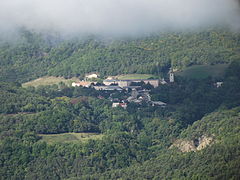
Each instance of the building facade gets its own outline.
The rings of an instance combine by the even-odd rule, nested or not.
[[[81,81],[79,82],[73,82],[72,85],[74,87],[81,87],[79,86],[86,87],[90,87],[92,83],[93,82],[87,81]]]
[[[117,85],[123,88],[124,87],[131,86],[129,85],[133,82],[139,83],[137,82],[142,82],[142,80],[145,84],[149,84],[148,83],[152,85],[155,88],[159,86],[159,80],[157,79],[133,79],[129,80],[131,79],[123,80],[111,79],[107,79],[103,81],[103,84],[107,86],[108,86],[112,84],[119,84]]]

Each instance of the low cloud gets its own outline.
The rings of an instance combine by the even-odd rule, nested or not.
[[[126,35],[143,34],[168,30],[187,30],[197,28],[202,28],[217,25],[225,25],[236,29],[240,27],[239,4],[239,0],[1,0],[0,5],[0,30],[3,32],[8,32],[20,27],[24,27],[38,31],[51,31],[66,34],[86,34],[119,35]]]

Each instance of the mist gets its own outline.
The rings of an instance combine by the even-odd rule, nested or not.
[[[38,31],[51,31],[66,35],[77,34],[96,34],[109,36],[136,35],[147,34],[162,31],[180,31],[204,28],[221,25],[239,30],[240,26],[239,1],[235,0],[1,0],[0,5],[0,31],[2,36],[9,32],[14,32],[17,28],[24,27],[31,30]]]

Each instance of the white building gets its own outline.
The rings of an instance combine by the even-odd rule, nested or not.
[[[156,106],[166,107],[167,104],[161,101],[151,101],[152,105],[153,106],[158,105]]]
[[[125,109],[127,108],[127,103],[116,102],[115,101],[112,105],[113,108],[121,106],[119,107],[121,107]]]
[[[163,84],[167,84],[167,83],[164,78],[162,80],[161,78],[160,84],[165,85]]]
[[[123,89],[121,87],[117,86],[94,86],[92,87],[96,90],[112,91],[117,90],[118,91],[122,91]]]
[[[85,75],[86,80],[87,79],[98,78],[99,76],[99,74],[97,73],[89,73]]]
[[[78,82],[73,82],[72,85],[74,87],[81,87],[79,86],[86,87],[90,87],[93,82],[87,81],[82,81]]]
[[[103,81],[103,84],[108,86],[112,84],[118,84],[118,86],[122,87],[131,86],[129,85],[133,82],[138,83],[143,81],[145,84],[149,84],[148,83],[152,85],[155,88],[159,86],[159,80],[157,79],[129,79],[125,80],[111,79],[107,79]]]
[[[223,82],[216,82],[214,85],[218,88],[222,86]]]

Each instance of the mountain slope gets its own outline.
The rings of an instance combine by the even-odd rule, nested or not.
[[[114,39],[105,40],[95,37],[89,37],[76,40],[62,40],[55,37],[47,38],[43,35],[30,32],[24,32],[17,44],[7,43],[0,46],[0,80],[9,81],[19,81],[24,82],[45,75],[63,76],[68,77],[78,76],[83,77],[86,72],[97,71],[103,76],[108,75],[114,75],[126,73],[149,73],[158,75],[168,71],[170,66],[181,68],[196,64],[204,64],[227,63],[239,59],[240,49],[240,34],[221,29],[211,29],[207,31],[187,33],[168,33],[152,35],[146,37],[120,40]]]
[[[208,146],[204,149],[196,152],[189,152],[183,153],[176,149],[166,149],[160,152],[157,158],[147,161],[142,164],[137,164],[127,168],[115,171],[110,171],[103,174],[102,175],[98,174],[82,178],[99,179],[151,179],[235,179],[239,179],[240,175],[239,171],[240,165],[240,107],[229,110],[220,110],[205,116],[203,119],[196,122],[180,134],[180,138],[193,139],[205,135],[210,135],[214,137],[214,143]],[[77,178],[71,178],[74,179],[81,179],[82,177]]]

